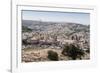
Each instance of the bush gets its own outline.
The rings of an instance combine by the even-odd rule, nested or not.
[[[81,59],[82,56],[84,56],[84,51],[81,49],[80,49],[74,45],[70,44],[70,45],[65,46],[62,52],[62,54],[69,57],[74,60],[78,59],[77,58]]]
[[[57,52],[55,52],[51,50],[49,50],[48,53],[48,59],[55,61],[58,61],[58,56]]]

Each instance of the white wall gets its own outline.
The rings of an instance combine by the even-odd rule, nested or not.
[[[11,38],[10,33],[10,0],[1,0],[0,3],[0,73],[8,73],[8,71],[10,68],[9,69],[10,65],[9,65],[10,63],[10,36]],[[34,0],[35,2],[52,3],[56,3],[61,4],[59,3],[63,4],[61,3],[68,4],[78,4],[82,5],[80,4],[85,5],[94,5],[96,6],[98,10],[96,11],[98,11],[97,14],[98,12],[97,19],[97,24],[96,24],[98,27],[97,32],[98,30],[98,36],[97,36],[98,40],[97,39],[98,45],[98,49],[97,47],[98,51],[98,67],[94,68],[80,69],[68,69],[61,71],[56,71],[58,70],[54,71],[44,72],[39,72],[42,73],[52,73],[50,72],[54,73],[58,72],[56,73],[88,73],[86,72],[91,73],[99,73],[100,69],[99,71],[100,67],[100,56],[99,58],[100,54],[100,47],[99,49],[100,38],[99,39],[98,37],[100,37],[100,33],[99,34],[100,28],[99,30],[100,26],[100,20],[99,22],[100,16],[100,6],[99,2],[100,4],[99,0]]]

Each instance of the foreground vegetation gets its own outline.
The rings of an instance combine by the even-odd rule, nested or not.
[[[26,49],[23,49],[22,52],[22,62],[33,62],[48,61],[62,61],[67,60],[65,61],[70,60],[82,60],[82,59],[86,60],[84,59],[88,60],[89,58],[89,53],[86,52],[88,51],[85,51],[81,49],[80,49],[76,46],[72,44],[68,45],[66,45],[62,48],[64,49],[49,49],[51,48],[43,49],[30,49],[32,48],[28,49],[30,48]]]

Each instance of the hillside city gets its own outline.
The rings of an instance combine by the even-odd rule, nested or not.
[[[50,50],[57,53],[58,59],[56,60],[71,60],[71,58],[70,58],[66,55],[62,54],[63,49],[65,45],[69,45],[72,44],[80,49],[84,51],[84,56],[80,58],[86,60],[90,59],[90,27],[89,25],[85,25],[76,23],[64,22],[50,22],[38,21],[26,20],[22,20],[22,62],[30,62],[47,61],[53,61],[51,60],[55,61],[51,58],[48,58],[48,51],[50,51]]]

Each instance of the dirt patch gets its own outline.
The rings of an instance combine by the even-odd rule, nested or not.
[[[50,49],[36,49],[38,50],[34,49],[30,49],[26,50],[27,49],[23,50],[22,51],[22,62],[32,62],[45,61],[51,61],[46,57],[48,56],[47,52],[50,50],[57,52],[58,56],[59,56],[59,60],[67,60],[67,57],[61,54],[62,50],[57,50],[59,49],[55,50],[57,49],[52,49],[48,48]]]

